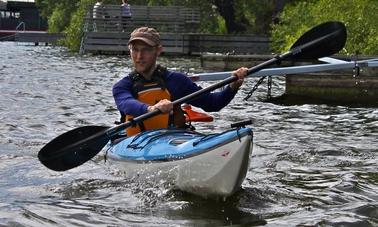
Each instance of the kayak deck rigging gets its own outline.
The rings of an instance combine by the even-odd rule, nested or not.
[[[216,147],[235,140],[240,140],[244,136],[251,133],[251,129],[247,128],[237,128],[228,130],[221,133],[205,134],[193,131],[181,129],[158,129],[142,132],[134,136],[121,138],[109,144],[110,149],[113,149],[113,155],[118,156],[122,159],[153,161],[171,159],[180,159],[185,158],[188,156],[198,155]]]

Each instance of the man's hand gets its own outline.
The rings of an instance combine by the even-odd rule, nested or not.
[[[237,91],[242,84],[243,84],[245,76],[247,76],[248,68],[244,67],[241,67],[233,72],[232,75],[238,77],[238,80],[237,80],[229,85],[233,91]]]
[[[172,102],[166,99],[162,99],[164,100],[161,100],[157,103],[155,105],[151,106],[148,107],[148,112],[151,112],[155,110],[155,109],[159,109],[162,113],[171,113],[173,110],[173,106]]]

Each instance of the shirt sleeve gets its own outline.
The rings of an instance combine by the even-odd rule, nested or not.
[[[132,82],[128,76],[126,77],[125,77],[114,85],[112,90],[114,99],[117,107],[119,111],[123,114],[127,115],[131,115],[135,117],[139,116],[147,112],[148,105],[139,101],[133,97],[132,92]]]
[[[238,91],[233,91],[228,84],[223,90],[215,92],[209,92],[205,93],[194,99],[189,101],[188,103],[194,106],[202,108],[204,111],[211,112],[219,111],[223,108],[229,104],[234,97]],[[170,73],[167,80],[168,81],[167,85],[175,100],[193,93],[203,88],[199,86],[186,76],[180,73]]]

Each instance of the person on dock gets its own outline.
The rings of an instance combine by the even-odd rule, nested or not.
[[[94,18],[93,26],[93,30],[96,31],[101,30],[103,26],[104,22],[103,18],[104,18],[103,0],[97,0],[93,8],[93,20]]]
[[[130,121],[134,117],[159,109],[164,114],[161,114],[146,120],[136,126],[127,129],[127,134],[130,136],[145,130],[160,128],[165,128],[173,126],[178,127],[185,127],[185,119],[180,107],[173,106],[172,101],[181,98],[201,89],[202,88],[191,81],[185,74],[168,70],[156,63],[159,56],[163,52],[163,47],[161,42],[159,33],[153,28],[145,27],[141,27],[136,29],[131,33],[128,45],[134,69],[131,73],[119,81],[114,85],[112,90],[116,105],[121,114],[121,122]],[[189,104],[199,107],[208,112],[220,111],[224,107],[229,104],[242,84],[247,73],[248,68],[242,67],[233,72],[233,75],[238,77],[238,80],[226,86],[222,91],[206,93],[190,101]]]
[[[127,20],[129,20],[130,19],[132,15],[131,11],[131,7],[127,0],[122,0],[121,9],[121,23],[122,31],[125,31],[126,27]]]

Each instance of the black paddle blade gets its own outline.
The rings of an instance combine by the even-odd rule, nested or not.
[[[346,42],[347,37],[347,33],[345,25],[343,23],[335,21],[330,21],[319,25],[313,28],[301,36],[293,45],[290,50],[296,53],[290,58],[301,59],[315,59],[323,57],[332,55],[340,51],[344,46]]]
[[[103,126],[84,126],[67,132],[57,137],[44,146],[38,153],[38,157],[41,163],[51,170],[60,171],[64,171],[78,166],[94,157],[109,141],[106,131],[109,127]]]

